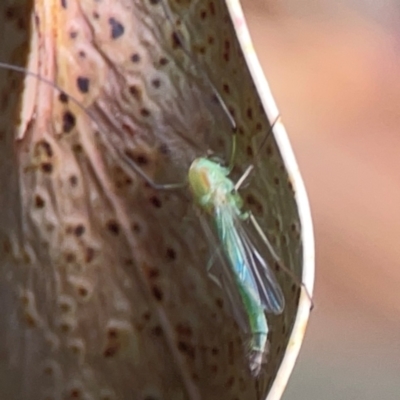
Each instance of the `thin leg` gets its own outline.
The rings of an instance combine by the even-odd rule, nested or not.
[[[238,181],[235,186],[235,190],[238,191],[245,181],[249,176],[254,169],[254,164],[253,164],[248,167]],[[261,150],[266,142],[267,139],[272,131],[273,128],[280,118],[280,114],[278,116],[271,126],[261,144],[258,149],[257,153],[255,154],[254,159],[256,159],[260,153]],[[231,170],[233,166],[233,160],[234,152],[231,156],[231,162],[230,167],[231,165]],[[233,147],[234,151],[236,147],[236,143]]]
[[[157,190],[173,190],[180,189],[184,188],[187,184],[186,182],[175,183],[163,184],[158,184],[154,182],[151,178],[147,176],[139,166],[132,160],[124,154],[120,153],[119,154],[120,156],[125,163],[126,164],[130,167],[144,180],[154,189]]]
[[[67,93],[66,91],[56,84],[38,74],[21,67],[0,62],[0,68],[20,73],[29,76],[36,78],[41,81],[53,87],[57,91],[65,95],[83,111],[87,114],[92,121],[96,124],[96,121],[93,115],[75,98]],[[186,182],[182,183],[158,184],[152,181],[134,161],[130,159],[124,154],[120,152],[117,152],[119,157],[130,167],[144,180],[154,189],[159,190],[173,190],[180,189],[186,186]]]
[[[239,189],[245,181],[249,176],[253,170],[254,169],[254,165],[250,165],[245,171],[238,181],[235,185],[235,190],[238,191]]]
[[[295,276],[293,272],[286,267],[286,266],[282,264],[280,259],[274,250],[270,242],[267,237],[264,233],[253,215],[249,211],[248,217],[259,235],[266,245],[275,261],[277,261],[282,269],[292,278],[294,282],[298,283],[304,290],[311,303],[311,310],[314,306],[312,298],[304,284],[301,281],[299,284],[299,279]]]

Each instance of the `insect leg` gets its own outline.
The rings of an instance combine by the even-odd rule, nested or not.
[[[276,253],[267,237],[263,231],[255,218],[251,212],[247,212],[247,217],[250,221],[263,241],[267,246],[270,253],[276,262],[278,262],[281,267],[293,280],[295,282],[301,286],[304,290],[311,303],[311,309],[314,307],[312,298],[303,282],[299,283],[299,279],[295,276],[293,272],[285,266],[281,264],[281,260]]]
[[[237,125],[235,120],[228,108],[226,103],[206,72],[202,69],[200,67],[199,63],[195,60],[193,56],[188,49],[184,46],[184,41],[179,31],[174,29],[175,36],[179,43],[182,50],[189,58],[193,64],[195,68],[199,70],[207,83],[211,89],[213,94],[217,100],[227,117],[232,128],[232,143],[228,168],[230,172],[233,168],[234,162],[234,158],[236,150]],[[174,22],[173,17],[164,0],[161,3],[165,14],[171,25],[174,27],[178,24]]]
[[[238,191],[243,184],[250,175],[254,169],[254,164],[250,164],[246,169],[235,185],[235,190]],[[255,159],[259,156],[260,152],[273,129],[275,125],[280,119],[280,115],[278,115],[278,116],[270,127],[270,128],[267,133],[258,149],[258,150],[254,157]],[[233,156],[231,160],[233,167]]]
[[[89,110],[88,110],[73,96],[72,96],[59,86],[53,82],[34,72],[28,70],[22,67],[5,63],[0,61],[0,68],[7,70],[12,71],[33,77],[51,86],[61,94],[67,97],[85,113],[96,125],[96,120]],[[154,182],[138,165],[125,154],[122,152],[114,149],[113,152],[117,152],[118,157],[127,165],[131,168],[147,183],[155,190],[173,190],[180,189],[186,186],[186,182],[182,183],[159,184]]]

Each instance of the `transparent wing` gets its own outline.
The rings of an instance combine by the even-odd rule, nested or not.
[[[232,269],[227,259],[222,245],[215,231],[212,226],[210,226],[209,218],[200,215],[200,222],[209,244],[210,248],[210,263],[207,267],[210,275],[213,279],[218,281],[218,285],[222,287],[224,292],[226,293],[231,305],[233,314],[242,331],[245,333],[250,333],[250,330],[247,313],[245,309],[236,284]]]
[[[221,226],[219,230],[226,252],[230,253],[229,257],[233,268],[239,279],[245,284],[250,284],[259,296],[260,300],[266,311],[276,314],[280,314],[283,310],[285,305],[285,301],[283,293],[273,271],[268,264],[266,258],[262,256],[262,252],[268,251],[267,245],[261,253],[256,246],[259,241],[255,239],[246,223],[236,214],[236,210],[218,210],[217,214],[218,222]]]

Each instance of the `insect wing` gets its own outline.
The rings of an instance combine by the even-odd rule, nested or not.
[[[200,216],[200,222],[203,230],[208,240],[210,248],[210,263],[208,267],[210,277],[217,281],[219,285],[227,295],[230,302],[233,314],[242,331],[245,333],[250,333],[250,329],[248,321],[248,316],[243,304],[233,273],[232,269],[224,253],[222,244],[216,234],[214,229],[210,226],[210,222],[204,216]]]
[[[238,215],[233,215],[234,230],[232,228],[232,240],[236,240],[238,248],[242,249],[244,262],[247,268],[247,273],[251,274],[254,281],[261,301],[266,311],[275,314],[281,314],[285,305],[285,301],[283,293],[273,271],[269,265],[267,260],[262,255],[256,246],[258,242],[255,238],[248,225]]]

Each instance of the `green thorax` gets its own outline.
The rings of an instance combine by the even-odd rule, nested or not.
[[[214,214],[216,208],[233,208],[237,214],[241,214],[240,210],[243,202],[239,194],[236,192],[234,183],[228,177],[230,170],[213,161],[206,158],[196,158],[193,162],[189,170],[188,176],[190,189],[193,195],[195,200],[199,205],[203,209],[210,214]]]

